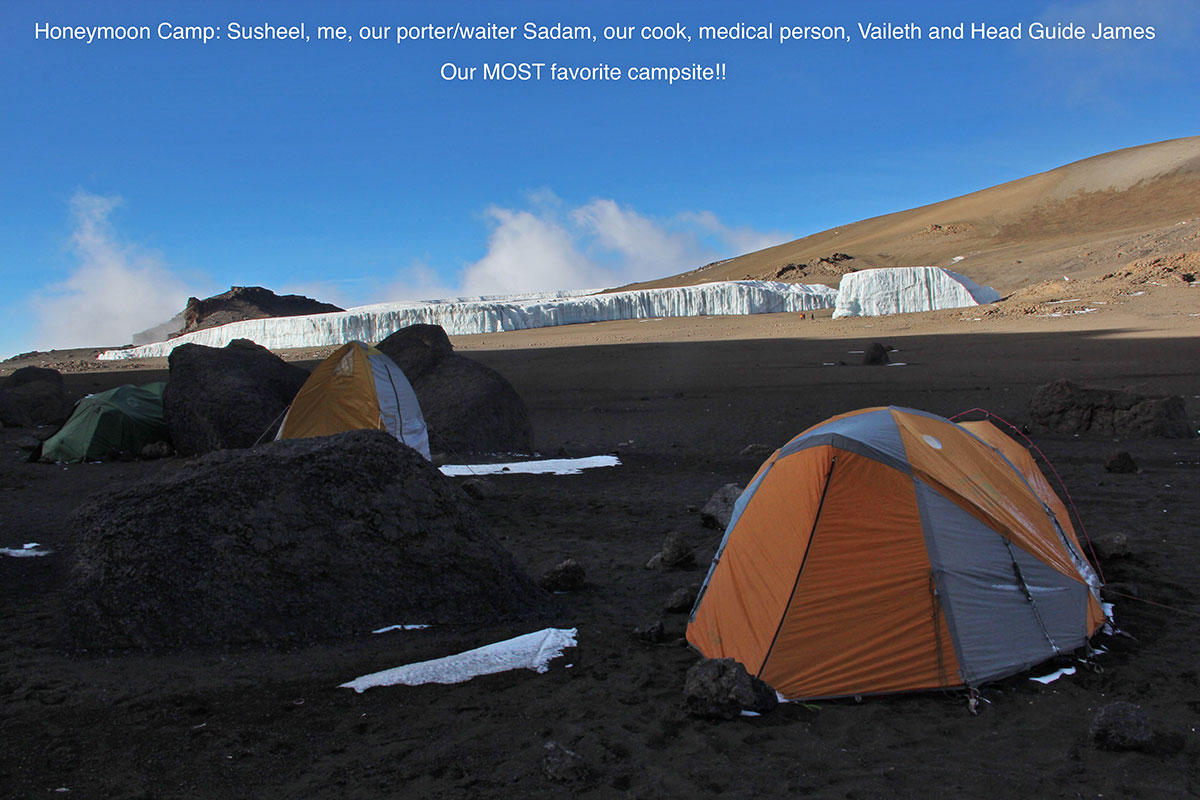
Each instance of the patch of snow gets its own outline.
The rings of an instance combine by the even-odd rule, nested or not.
[[[1076,672],[1076,668],[1072,666],[1063,668],[1044,676],[1031,676],[1031,680],[1038,682],[1044,685],[1048,684],[1057,680],[1064,675],[1072,675]]]
[[[990,287],[980,286],[965,276],[940,267],[915,267],[870,269],[845,274],[841,277],[833,318],[875,316],[965,307],[994,302],[1000,299],[1000,294]]]
[[[580,474],[583,469],[618,466],[620,462],[618,457],[609,455],[568,459],[549,459],[533,461],[470,465],[444,465],[439,468],[442,474],[453,477],[481,475],[508,474],[548,474],[563,475]]]
[[[562,655],[564,649],[576,645],[577,629],[547,629],[442,658],[407,665],[363,676],[343,684],[338,688],[350,688],[360,693],[369,688],[394,685],[416,686],[428,683],[451,684],[464,682],[478,676],[518,669],[530,669],[544,674],[548,669],[549,661]]]
[[[379,634],[399,630],[405,631],[412,630],[420,630],[427,629],[431,626],[427,624],[396,624],[371,631],[374,634]]]
[[[547,297],[494,299],[482,298],[368,305],[341,312],[292,317],[244,320],[187,334],[165,341],[125,349],[104,351],[96,357],[105,361],[165,356],[176,347],[187,342],[220,348],[237,338],[248,339],[272,350],[340,345],[350,341],[377,342],[401,328],[418,323],[441,325],[449,335],[479,334],[573,324],[635,319],[737,315],[806,311],[833,307],[836,293],[831,287],[763,281],[729,281],[678,287],[575,296],[564,292]]]
[[[12,557],[34,557],[45,556],[54,552],[50,550],[43,550],[37,549],[38,543],[29,543],[20,548],[0,548],[0,555],[4,555]]]

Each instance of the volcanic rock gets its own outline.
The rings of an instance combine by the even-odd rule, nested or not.
[[[65,421],[71,411],[65,395],[62,375],[57,370],[32,366],[18,369],[5,379],[0,390],[0,424],[9,427],[25,427],[33,425],[58,425]]]
[[[160,441],[146,444],[138,454],[140,458],[147,459],[157,459],[169,457],[173,455],[174,451],[170,444],[164,441]]]
[[[582,757],[557,741],[550,740],[544,743],[542,766],[544,774],[551,780],[562,783],[573,783],[585,781],[591,776],[591,771]]]
[[[886,346],[878,342],[873,342],[865,348],[862,364],[867,365],[885,365],[890,362],[890,358],[888,354],[889,350]]]
[[[665,626],[662,620],[658,620],[647,625],[634,629],[633,634],[636,639],[654,644],[663,643],[666,639]]]
[[[579,590],[585,583],[585,570],[579,562],[572,558],[568,558],[545,572],[539,581],[539,585],[548,591],[562,592]]]
[[[33,366],[26,366],[16,370],[3,381],[2,389],[12,389],[29,384],[42,382],[51,384],[61,391],[64,386],[62,375],[56,369]]]
[[[667,567],[682,567],[692,564],[694,560],[693,548],[689,546],[681,533],[677,531],[672,531],[665,536],[660,553],[663,565]]]
[[[715,492],[701,509],[702,522],[706,527],[723,530],[727,527],[732,517],[734,506],[742,492],[742,488],[737,484],[731,483],[723,486]]]
[[[1127,535],[1123,533],[1100,534],[1092,538],[1090,544],[1097,558],[1103,562],[1119,558],[1126,558],[1130,556],[1131,552]]]
[[[699,585],[690,585],[692,586],[680,587],[672,593],[664,606],[664,610],[668,612],[689,612],[695,604],[696,599],[699,591]]]
[[[297,316],[335,312],[344,310],[337,306],[298,295],[278,295],[262,287],[244,287],[234,286],[227,292],[201,300],[190,296],[183,312],[183,327],[177,335],[248,319]]]
[[[1032,429],[1039,432],[1074,433],[1093,433],[1125,437],[1191,438],[1195,432],[1188,418],[1182,396],[1143,396],[1131,392],[1079,385],[1063,379],[1036,388],[1029,406]]]
[[[469,495],[478,500],[494,498],[500,495],[499,490],[494,481],[484,477],[475,476],[461,480],[460,487]]]
[[[174,447],[183,456],[223,449],[252,447],[258,441],[272,439],[286,409],[309,375],[303,369],[288,364],[265,348],[247,340],[237,339],[221,349],[188,343],[175,348],[168,358],[170,373],[164,396],[164,415]]]
[[[403,328],[381,341],[377,347],[391,358],[402,370],[411,383],[432,370],[438,362],[452,354],[453,346],[443,328],[437,325],[427,324],[417,324]]]
[[[1105,470],[1112,473],[1126,474],[1131,473],[1136,473],[1138,470],[1137,464],[1129,453],[1125,451],[1120,451],[1109,457],[1104,466]]]
[[[1130,750],[1148,750],[1153,742],[1153,734],[1148,717],[1139,705],[1127,702],[1120,701],[1103,706],[1096,714],[1090,726],[1090,734],[1097,746],[1102,749],[1115,751]]]
[[[401,367],[417,395],[429,434],[431,450],[459,455],[473,453],[532,453],[532,428],[525,403],[506,379],[493,369],[455,353],[443,329],[435,325],[415,325],[399,330],[378,343],[377,347]]]
[[[775,691],[762,681],[749,675],[742,664],[731,658],[702,660],[689,669],[686,676],[684,689],[686,709],[695,716],[717,719],[735,719],[745,710],[764,713],[773,709],[779,703]]]
[[[68,646],[151,648],[255,642],[300,642],[363,633],[395,618],[434,623],[490,622],[527,614],[545,597],[491,534],[457,487],[421,456],[386,433],[375,430],[269,443],[256,449],[219,451],[196,459],[167,474],[91,498],[71,519],[79,535],[65,594]]]
[[[27,410],[22,402],[7,391],[0,388],[0,427],[27,427],[32,424]]]

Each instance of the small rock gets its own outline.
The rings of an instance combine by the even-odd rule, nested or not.
[[[656,554],[646,563],[645,568],[652,570],[665,569],[662,552]]]
[[[657,620],[650,624],[637,628],[633,632],[634,636],[639,640],[655,644],[664,642],[666,640],[665,627],[662,620]]]
[[[867,365],[885,365],[889,363],[890,359],[888,354],[889,348],[878,342],[873,342],[865,348],[862,364]]]
[[[723,486],[713,494],[701,510],[702,523],[707,527],[722,530],[727,527],[732,516],[733,508],[742,491],[738,484],[731,483]]]
[[[693,586],[681,587],[674,591],[664,606],[664,610],[668,612],[689,612],[694,605],[699,589],[699,585],[691,585]]]
[[[741,450],[739,456],[764,458],[774,452],[774,448],[764,444],[750,444]]]
[[[549,779],[557,782],[568,783],[578,782],[588,779],[590,771],[582,757],[557,741],[550,740],[545,742],[542,763],[543,771]]]
[[[479,477],[472,477],[464,480],[460,483],[461,488],[469,495],[476,499],[484,499],[496,497],[498,493],[495,483],[487,478]]]
[[[549,591],[576,591],[584,586],[585,576],[585,570],[579,562],[572,558],[568,558],[545,572],[539,581],[540,586]]]
[[[1148,717],[1141,707],[1132,703],[1120,701],[1101,707],[1090,725],[1090,734],[1099,749],[1116,751],[1129,750],[1148,750],[1153,742],[1153,734]]]
[[[1113,559],[1130,557],[1131,553],[1127,535],[1122,533],[1102,534],[1091,539],[1092,549],[1099,560],[1106,562]]]
[[[666,535],[660,553],[664,565],[668,567],[680,567],[688,565],[694,562],[694,556],[692,548],[688,545],[681,533],[674,531]]]
[[[775,708],[778,702],[776,692],[762,681],[749,675],[742,664],[731,658],[702,660],[689,669],[685,679],[685,704],[689,712],[697,716],[716,719],[736,719],[743,709],[761,713],[765,713]]]
[[[1120,473],[1124,474],[1137,472],[1138,468],[1137,464],[1129,453],[1125,451],[1120,451],[1109,457],[1104,466],[1105,470],[1111,473]]]
[[[14,441],[14,445],[20,449],[29,452],[36,450],[42,444],[42,440],[34,435],[26,434],[19,437]]]
[[[170,444],[164,441],[160,441],[146,444],[140,451],[139,456],[144,459],[156,459],[169,457],[173,455],[174,451]]]

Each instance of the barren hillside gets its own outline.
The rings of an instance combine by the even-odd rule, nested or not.
[[[635,285],[639,287],[674,286],[733,279],[767,279],[836,285],[843,272],[872,267],[927,265],[947,266],[1006,293],[1031,284],[1068,275],[1073,279],[1096,277],[1127,265],[1131,260],[1200,250],[1196,222],[1200,215],[1200,137],[1189,137],[1114,151],[949,200],[850,224],[671,277]]]

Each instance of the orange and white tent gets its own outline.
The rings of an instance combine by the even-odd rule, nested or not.
[[[958,424],[922,411],[894,407],[866,409],[838,416],[804,431],[765,461],[739,499],[687,626],[687,640],[707,658],[732,657],[787,698],[816,698],[966,686],[1002,678],[1084,645],[1106,619],[1099,600],[1099,581],[1084,556],[1065,510],[1026,450],[987,422]]]
[[[401,369],[386,354],[372,346],[354,340],[335,351],[315,369],[294,398],[280,427],[277,439],[316,437],[361,429],[378,429],[387,431],[429,460],[430,454],[427,429],[416,395]]]

